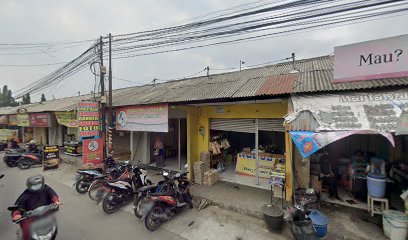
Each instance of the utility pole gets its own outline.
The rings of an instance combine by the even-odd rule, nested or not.
[[[106,125],[106,101],[105,90],[104,77],[106,72],[106,68],[103,64],[103,39],[101,35],[100,38],[100,75],[101,95],[101,110],[100,108],[101,116],[101,126],[100,137],[102,138],[103,144],[103,159],[106,159],[106,133],[105,129]]]
[[[210,69],[208,65],[205,69],[207,72],[207,76],[209,76],[209,73]]]
[[[109,94],[108,99],[109,97],[108,114],[108,126],[109,130],[108,143],[108,148],[109,154],[111,153],[112,149],[112,131],[113,125],[112,116],[113,112],[112,105],[112,51],[111,46],[112,36],[110,32],[109,35]]]
[[[244,63],[245,65],[245,62],[241,60],[240,61],[240,68],[239,68],[241,72],[242,66]]]

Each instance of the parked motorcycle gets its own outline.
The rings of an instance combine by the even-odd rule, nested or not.
[[[103,175],[103,169],[99,168],[95,168],[97,169],[79,169],[75,172],[77,172],[76,179],[73,185],[78,193],[83,194],[84,194],[89,191],[88,190],[91,185],[95,180],[102,179],[106,178],[106,175]],[[110,155],[107,159],[102,161],[105,165],[107,170],[106,172],[108,173],[112,172],[114,167],[116,167],[116,163],[115,162],[111,156]]]
[[[187,177],[188,172],[183,173],[177,173],[176,175],[169,177],[168,183],[170,187],[168,191],[152,193],[148,194],[146,198],[146,202],[143,207],[143,215],[145,223],[145,227],[150,231],[154,231],[158,229],[162,223],[168,220],[173,217],[178,209],[186,208],[186,206],[193,207],[192,198],[189,189],[190,183]],[[166,177],[169,173],[165,172],[162,174]]]
[[[23,154],[31,152],[35,153],[39,153],[40,151],[37,146],[36,146],[29,151],[29,145],[27,144],[25,149],[21,148],[9,148],[5,149],[5,154],[3,158],[3,160],[9,168],[10,167],[16,167],[17,165],[17,161],[21,158]]]
[[[8,210],[12,212],[18,210],[22,212],[22,218],[13,222],[17,224],[26,219],[31,218],[33,221],[30,226],[30,235],[32,240],[53,240],[56,238],[58,230],[57,229],[57,225],[56,220],[54,214],[59,208],[59,206],[55,204],[50,205],[42,206],[30,211],[25,211],[24,209],[20,209],[18,206],[14,206],[8,207]],[[17,239],[22,240],[22,233],[20,227],[17,233]]]
[[[140,219],[142,218],[143,205],[145,204],[147,195],[152,194],[150,193],[169,191],[167,181],[163,180],[156,184],[144,186],[138,189],[136,193],[136,195],[133,206],[135,216]]]
[[[295,202],[294,211],[292,215],[291,226],[292,232],[296,240],[318,240],[317,234],[313,224],[311,220],[308,216],[309,210],[305,207],[310,203],[306,201],[301,203],[296,204],[296,200]]]
[[[124,179],[120,180],[109,181],[105,182],[105,186],[108,190],[108,194],[104,198],[102,205],[104,212],[108,214],[111,214],[117,211],[120,207],[129,202],[133,200],[135,190],[143,186],[152,184],[152,182],[148,179],[146,170],[142,169],[137,166],[133,166],[129,165],[128,167],[132,173],[131,178]]]
[[[30,153],[26,153],[22,154],[20,158],[18,159],[16,163],[18,167],[19,168],[25,170],[23,169],[28,169],[33,166],[41,166],[43,161],[42,160],[42,152],[40,149],[40,151],[36,153],[32,152]]]

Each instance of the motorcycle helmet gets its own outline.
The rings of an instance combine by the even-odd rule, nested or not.
[[[36,145],[37,144],[35,140],[31,140],[30,139],[29,144]]]
[[[45,184],[45,180],[43,176],[39,175],[36,176],[30,177],[29,177],[26,182],[27,188],[29,191],[36,192],[42,190]]]

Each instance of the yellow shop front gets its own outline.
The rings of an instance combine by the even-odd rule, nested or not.
[[[270,189],[269,181],[284,181],[286,190],[286,198],[290,199],[292,192],[292,174],[291,169],[292,143],[283,126],[283,119],[287,112],[287,102],[283,100],[272,100],[259,103],[238,102],[213,105],[199,105],[187,107],[188,151],[188,159],[191,172],[192,171],[194,163],[200,159],[200,152],[210,152],[210,168],[218,170],[221,180],[259,188]]]

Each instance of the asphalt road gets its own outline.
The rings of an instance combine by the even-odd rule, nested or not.
[[[80,195],[72,188],[59,182],[54,178],[46,177],[46,183],[56,190],[63,204],[57,214],[59,233],[57,239],[68,240],[103,240],[148,239],[163,239],[170,240],[183,238],[163,228],[153,232],[146,230],[143,222],[132,215],[122,210],[110,215],[104,213],[101,206],[90,200],[87,195]],[[25,184],[26,178],[39,173],[42,169],[38,169],[21,170],[17,168],[8,168],[2,160],[3,156],[1,153],[0,174],[5,173],[5,177],[0,180],[5,186],[0,188],[0,240],[10,240],[15,239],[15,233],[18,226],[12,223],[7,207],[13,204],[16,199],[25,188]]]

